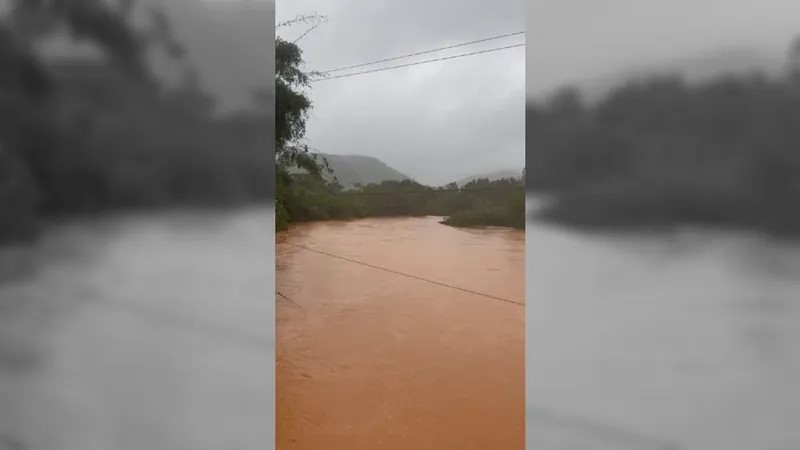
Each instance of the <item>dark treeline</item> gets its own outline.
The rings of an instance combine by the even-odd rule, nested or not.
[[[584,102],[575,90],[565,89],[546,102],[528,105],[528,186],[532,191],[546,194],[555,200],[540,214],[543,218],[570,225],[596,227],[651,227],[692,224],[754,229],[779,234],[800,232],[800,118],[800,72],[790,70],[786,75],[771,78],[761,74],[722,77],[702,83],[690,84],[675,76],[656,77],[623,85],[595,104]],[[791,60],[797,62],[800,51],[798,46]]]
[[[514,179],[496,180],[481,179],[472,181],[459,189],[455,183],[439,188],[430,187],[411,180],[390,181],[344,190],[335,182],[327,182],[322,179],[306,174],[291,176],[278,215],[277,229],[284,229],[292,222],[300,222],[320,220],[342,220],[368,217],[445,216],[444,224],[456,226],[484,226],[488,225],[521,228],[525,227],[525,195],[523,181]]]
[[[36,2],[16,0],[0,20],[0,242],[34,237],[40,225],[53,216],[131,208],[181,206],[221,206],[271,198],[273,190],[270,180],[274,165],[269,150],[273,138],[268,122],[273,119],[271,100],[257,93],[253,108],[223,115],[215,113],[214,98],[205,91],[184,49],[172,34],[169,19],[161,10],[152,10],[149,29],[135,29],[132,24],[133,1],[120,1],[118,5],[102,0],[82,0],[67,2]],[[38,50],[42,41],[49,38],[92,44],[100,51],[102,58],[44,58]],[[148,62],[159,51],[184,73],[183,79],[170,85],[157,79]]]

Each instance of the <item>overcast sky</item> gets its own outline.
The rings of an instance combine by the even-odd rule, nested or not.
[[[538,96],[568,82],[592,83],[595,79],[618,75],[630,69],[665,65],[677,60],[694,59],[699,65],[707,55],[732,49],[745,48],[782,57],[794,36],[800,34],[800,1],[796,0],[527,0],[527,79],[529,96]]]
[[[702,66],[700,73],[764,60],[781,62],[792,38],[800,32],[800,0],[468,0],[282,0],[277,2],[276,20],[285,20],[302,13],[316,12],[329,16],[329,21],[300,41],[309,69],[324,70],[526,29],[526,47],[444,62],[316,83],[310,93],[315,106],[308,128],[309,144],[329,153],[371,155],[426,183],[443,183],[465,176],[502,169],[516,169],[524,166],[524,96],[537,97],[567,83],[606,86],[632,70],[674,65]],[[521,42],[522,36],[475,46],[481,49]],[[293,39],[306,29],[302,26],[278,31],[286,38]],[[465,52],[462,48],[417,58],[421,59]]]
[[[517,48],[471,57],[316,83],[310,93],[315,106],[307,130],[308,143],[324,152],[375,156],[398,170],[424,183],[441,184],[472,175],[503,169],[521,170],[524,163],[525,48]],[[328,21],[300,41],[309,70],[326,70],[522,30],[526,27],[523,1],[447,0],[293,0],[277,2],[277,21],[286,20],[302,13],[315,12],[328,16]],[[524,42],[524,35],[387,64],[392,65]],[[305,30],[304,26],[277,30],[283,38],[294,39]]]

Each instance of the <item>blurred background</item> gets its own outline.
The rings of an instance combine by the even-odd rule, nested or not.
[[[800,447],[800,433],[793,424],[800,420],[800,325],[800,248],[796,239],[800,233],[800,146],[800,5],[781,0],[759,2],[698,0],[665,2],[612,0],[603,2],[539,0],[528,2],[527,96],[527,300],[527,415],[529,448],[573,448],[792,449]]]
[[[273,1],[129,0],[83,0],[61,1],[3,0],[0,4],[0,294],[0,449],[256,448],[274,440],[274,403],[273,282],[274,112],[274,5]]]

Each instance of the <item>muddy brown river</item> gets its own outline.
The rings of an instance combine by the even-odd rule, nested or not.
[[[524,306],[510,302],[524,303],[524,232],[500,229],[458,229],[439,224],[437,218],[411,218],[403,219],[373,219],[339,223],[317,223],[298,226],[278,237],[276,249],[276,282],[278,291],[276,339],[276,428],[278,449],[509,449],[524,449],[525,406],[524,399]],[[415,276],[447,285],[435,284]]]
[[[526,233],[502,230],[467,230],[442,226],[433,219],[394,219],[312,224],[296,227],[276,244],[271,232],[273,211],[261,209],[224,214],[157,214],[77,222],[53,228],[34,248],[0,250],[0,450],[177,450],[264,449],[277,438],[281,449],[520,449],[524,438],[536,450],[729,450],[733,449],[792,450],[800,449],[800,305],[800,245],[740,234],[690,230],[660,236],[585,234],[529,221]],[[523,299],[523,265],[527,275],[527,308],[451,288],[458,287],[516,302]],[[273,303],[272,250],[277,249],[277,285],[283,296]],[[373,265],[453,286],[446,287],[369,266]]]
[[[231,214],[177,213],[81,220],[52,228],[35,247],[0,251],[0,450],[173,450],[264,449],[277,440],[280,449],[522,449],[524,441],[524,307],[500,300],[523,301],[523,233],[504,230],[462,230],[438,224],[435,219],[394,219],[312,224],[295,227],[276,244],[272,232],[273,212],[265,208]],[[358,264],[370,264],[453,286],[447,287]],[[271,269],[276,264],[280,297],[275,305]],[[292,246],[299,245],[359,263]],[[454,289],[469,289],[501,300]],[[277,249],[277,260],[264,257]]]

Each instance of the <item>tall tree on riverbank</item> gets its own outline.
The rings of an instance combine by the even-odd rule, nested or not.
[[[51,206],[56,189],[52,182],[52,168],[59,139],[57,135],[56,98],[58,87],[53,73],[37,52],[37,46],[43,39],[56,35],[64,35],[76,41],[87,41],[101,49],[107,59],[140,79],[149,78],[143,55],[143,46],[126,19],[124,9],[120,10],[101,0],[44,1],[38,0],[14,0],[0,20],[0,132],[0,164],[5,166],[0,176],[0,182],[7,181],[0,188],[0,206],[10,217],[5,218],[6,223],[14,222],[15,217],[32,217],[39,207],[39,199],[43,200],[45,208]],[[28,220],[20,220],[24,228],[30,228]]]
[[[213,97],[201,89],[199,77],[173,32],[167,13],[152,10],[149,23],[132,20],[133,1],[87,0],[16,0],[0,16],[0,241],[13,241],[36,234],[37,226],[55,215],[71,215],[159,207],[216,207],[263,201],[273,196],[268,177],[274,164],[268,151],[272,138],[266,119],[245,109],[225,115],[213,115]],[[94,54],[81,56],[68,52],[57,59],[46,57],[41,44],[90,44]],[[177,86],[161,79],[158,62],[177,65],[186,75]],[[152,56],[167,55],[167,61],[152,61]]]
[[[309,74],[303,70],[302,49],[295,43],[276,37],[275,94],[275,107],[276,197],[276,230],[286,229],[292,217],[293,199],[292,189],[294,181],[289,168],[298,167],[308,172],[312,178],[322,183],[323,171],[330,170],[325,161],[319,159],[300,143],[305,135],[308,115],[312,107],[312,103],[306,91],[309,86]]]

